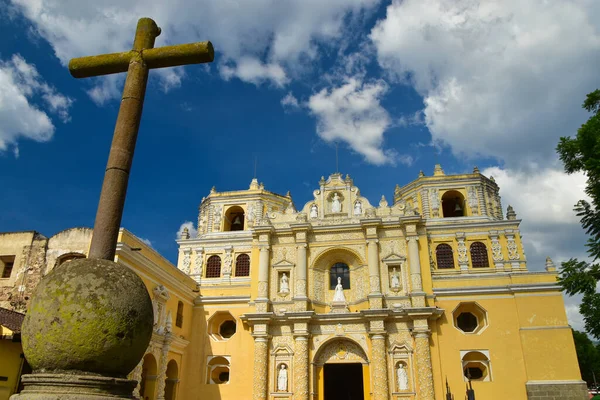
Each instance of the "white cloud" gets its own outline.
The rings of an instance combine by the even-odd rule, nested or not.
[[[586,181],[585,175],[579,173],[568,175],[557,167],[544,169],[531,166],[524,170],[503,169],[496,167],[488,168],[481,172],[487,176],[493,176],[500,188],[504,210],[508,205],[512,205],[518,217],[524,219],[521,228],[529,268],[535,270],[543,269],[545,257],[550,256],[557,266],[572,257],[585,258],[585,250],[583,245],[586,241],[585,234],[573,209],[579,199],[588,199],[584,192]]]
[[[581,332],[586,332],[585,327],[585,322],[582,316],[579,311],[579,305],[581,301],[581,296],[573,296],[575,297],[564,296],[565,306],[568,321],[572,328]]]
[[[363,156],[368,162],[378,165],[395,162],[397,154],[391,150],[383,150],[383,134],[390,127],[392,122],[388,113],[380,104],[381,99],[388,89],[387,84],[383,81],[365,83],[359,78],[348,78],[342,85],[331,89],[323,89],[309,98],[307,105],[311,112],[317,119],[317,132],[320,137],[327,142],[344,141],[355,151]]]
[[[15,158],[20,154],[16,143],[22,138],[43,142],[52,139],[55,129],[48,112],[56,114],[64,123],[69,120],[69,109],[72,103],[71,99],[57,92],[55,88],[47,84],[40,75],[33,64],[29,64],[19,55],[15,53],[9,61],[0,61],[0,151],[4,151],[12,146]],[[47,111],[43,110],[44,105]]]
[[[288,92],[288,94],[281,100],[281,104],[285,111],[292,111],[300,109],[300,104],[297,98],[290,92]]]
[[[184,228],[187,228],[189,232],[191,238],[195,238],[197,235],[197,230],[195,227],[193,222],[189,221],[185,221],[185,222],[181,224],[178,230],[176,235],[176,239],[180,239],[183,232]]]
[[[147,239],[148,238],[143,238],[139,237],[138,239],[145,244],[150,247],[153,248],[153,246],[151,240]]]
[[[227,1],[208,1],[199,3],[191,0],[175,0],[168,2],[157,0],[107,0],[100,3],[80,2],[58,2],[50,0],[11,0],[25,16],[33,22],[40,36],[49,41],[58,57],[65,66],[72,57],[124,51],[131,47],[138,16],[148,16],[154,19],[162,29],[162,35],[157,38],[156,46],[197,41],[211,40],[215,46],[220,72],[230,79],[234,77],[256,84],[269,81],[278,86],[286,84],[290,76],[310,66],[318,55],[316,49],[319,43],[331,43],[343,40],[344,36],[364,20],[360,16],[374,8],[381,0],[344,0],[333,2],[325,2],[318,0],[294,0],[283,2],[276,0],[257,0],[245,2]],[[96,95],[95,102],[107,95],[119,96],[105,90],[101,93],[91,92]],[[175,81],[174,75],[181,77],[180,72],[173,72],[160,78]],[[202,69],[190,70],[200,74]]]
[[[223,79],[228,80],[234,77],[236,77],[244,81],[258,85],[265,82],[271,82],[278,87],[283,87],[290,81],[283,68],[278,64],[266,64],[255,58],[244,57],[238,60],[235,66],[221,65],[219,70]]]
[[[413,85],[424,98],[425,122],[435,140],[450,145],[454,154],[461,157],[492,156],[504,161],[512,167],[527,165],[532,161],[544,167],[554,162],[556,145],[559,137],[574,134],[587,115],[580,107],[587,93],[600,86],[600,78],[596,67],[600,62],[600,31],[597,22],[600,17],[600,1],[576,0],[568,2],[551,2],[543,0],[496,0],[489,1],[461,0],[449,2],[442,0],[395,0],[387,9],[387,16],[372,29],[371,38],[377,50],[378,62],[393,79]]]

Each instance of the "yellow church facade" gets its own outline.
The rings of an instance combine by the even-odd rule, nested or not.
[[[432,176],[423,176],[394,191],[394,198],[371,205],[350,177],[336,173],[319,181],[310,202],[297,206],[290,195],[272,193],[254,179],[247,190],[220,192],[213,188],[200,203],[196,233],[185,229],[178,240],[179,252],[176,266],[124,228],[120,232],[115,261],[133,269],[145,283],[154,306],[154,331],[146,354],[129,376],[139,382],[134,393],[140,399],[264,400],[407,399],[421,400],[446,399],[449,392],[457,399],[464,399],[466,384],[473,388],[477,399],[587,399],[585,383],[581,380],[571,332],[551,259],[543,268],[528,268],[519,231],[520,221],[510,206],[504,214],[497,184],[474,169],[472,174],[446,175],[438,165]],[[63,263],[87,255],[93,230],[76,227],[46,238],[35,232],[0,233],[0,308],[25,311],[31,292],[41,277]],[[17,390],[20,353],[12,341],[0,340],[0,355],[6,355],[0,364],[9,365],[5,390],[0,376],[0,400]]]
[[[445,399],[448,391],[463,399],[468,380],[478,399],[541,399],[546,398],[583,399],[588,395],[579,373],[573,341],[551,259],[542,271],[528,271],[515,212],[510,207],[504,216],[497,184],[479,173],[447,176],[438,165],[433,176],[422,176],[404,187],[396,187],[393,201],[371,205],[350,177],[337,174],[321,179],[311,201],[297,208],[290,195],[272,194],[254,179],[248,190],[217,192],[214,188],[200,205],[197,235],[184,230],[179,242],[178,268],[197,282],[201,294],[194,300],[194,327],[206,327],[205,335],[193,335],[191,369],[185,370],[180,387],[182,398],[247,399]]]

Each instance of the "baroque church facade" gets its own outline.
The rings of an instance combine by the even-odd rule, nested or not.
[[[475,170],[471,174],[446,175],[438,164],[432,176],[421,175],[411,183],[395,189],[393,200],[370,204],[350,177],[336,173],[320,180],[311,201],[297,208],[291,196],[272,193],[254,179],[247,190],[219,192],[214,188],[200,203],[196,235],[184,230],[179,239],[178,265],[174,265],[124,228],[120,232],[115,261],[133,269],[145,283],[154,306],[154,332],[146,354],[129,377],[139,382],[134,395],[149,400],[199,399],[308,400],[362,399],[405,400],[463,399],[466,387],[472,388],[477,399],[587,399],[586,384],[581,380],[572,336],[552,261],[529,269],[523,250],[517,216],[510,206],[504,214],[497,184]],[[0,378],[0,400],[18,389],[18,373],[26,372],[14,318],[26,309],[32,291],[41,277],[68,260],[87,256],[92,229],[73,228],[47,238],[35,232],[0,233],[0,310],[12,310],[10,323],[3,323],[0,311]]]
[[[198,351],[200,378],[187,383],[189,393],[208,393],[207,398],[233,399],[244,393],[255,400],[278,399],[410,399],[429,400],[445,398],[449,391],[461,399],[468,381],[478,398],[538,399],[543,398],[586,399],[586,384],[581,381],[571,332],[556,279],[556,269],[549,258],[543,271],[529,271],[519,232],[520,221],[510,206],[504,217],[497,183],[474,170],[472,174],[446,176],[438,164],[432,176],[421,176],[404,187],[396,187],[392,203],[383,198],[373,206],[349,177],[336,173],[320,180],[312,200],[297,209],[290,195],[271,193],[254,179],[248,190],[218,192],[213,188],[200,205],[196,238],[185,231],[180,239],[178,268],[197,282],[201,295],[193,303],[203,309],[202,323],[208,328]]]

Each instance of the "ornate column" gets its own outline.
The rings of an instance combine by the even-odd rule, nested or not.
[[[256,312],[267,312],[268,305],[269,281],[269,266],[270,250],[268,244],[262,244],[260,247],[259,260],[258,283],[258,293],[257,297],[255,301],[256,307]]]
[[[254,338],[254,365],[253,388],[253,400],[267,400],[268,388],[268,336],[266,335],[256,335]]]
[[[172,337],[172,333],[166,333],[165,336],[161,353],[161,357],[159,362],[156,391],[156,400],[164,400],[165,398],[166,374],[168,358],[168,354]]]
[[[420,400],[435,400],[434,395],[433,378],[429,340],[430,332],[427,328],[415,328],[412,335],[415,337],[416,347],[416,360],[418,387],[418,393],[417,395]],[[427,320],[423,320],[424,324],[427,325]],[[418,324],[416,320],[414,324]]]
[[[383,333],[378,333],[371,336],[372,353],[371,358],[372,364],[371,362],[373,385],[373,400],[389,400],[389,395],[388,374],[387,367],[385,346],[385,337]]]
[[[295,345],[294,352],[294,386],[293,391],[295,400],[309,400],[309,367],[308,344],[308,335],[297,335],[294,341]]]
[[[367,239],[368,247],[368,264],[370,280],[370,290],[371,294],[381,294],[381,289],[380,276],[378,256],[379,255],[378,240],[376,239]]]
[[[464,232],[456,232],[457,246],[457,258],[461,273],[468,273],[468,253],[467,248],[465,242],[466,237]]]
[[[143,370],[143,368],[144,358],[142,358],[136,367],[131,373],[130,375],[130,379],[134,380],[138,383],[137,384],[133,392],[133,395],[136,399],[140,397],[140,387]]]

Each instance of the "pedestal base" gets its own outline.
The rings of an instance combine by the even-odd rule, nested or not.
[[[346,302],[342,302],[334,301],[331,304],[331,308],[330,312],[333,313],[345,313],[349,312],[348,306],[347,306]]]
[[[97,376],[83,375],[57,374],[47,374],[42,373],[23,375],[21,379],[25,388],[18,394],[11,396],[10,400],[95,400],[118,399],[136,399],[132,393],[137,384],[135,380]]]

